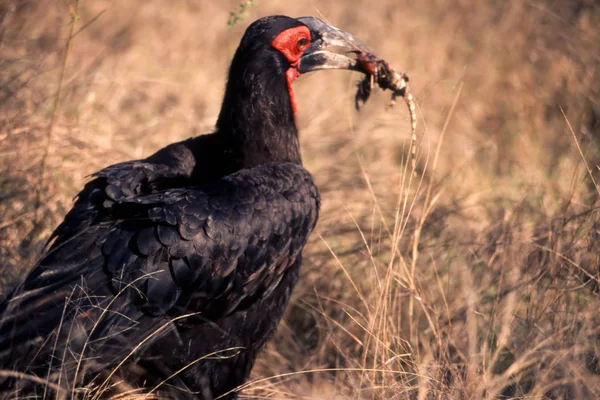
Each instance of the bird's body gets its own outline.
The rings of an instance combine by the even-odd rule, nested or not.
[[[54,392],[72,397],[101,396],[114,391],[143,388],[143,392],[157,388],[162,395],[178,398],[235,398],[237,389],[247,378],[257,353],[271,336],[283,314],[299,274],[302,249],[317,221],[320,195],[309,173],[302,167],[290,83],[297,75],[299,59],[315,37],[302,21],[277,16],[260,19],[249,27],[232,62],[216,132],[167,146],[146,159],[113,165],[93,175],[62,222],[51,236],[51,244],[31,272],[0,305],[0,369],[22,372],[21,379],[5,378],[0,384],[4,398],[32,395],[54,397]]]
[[[310,176],[301,166],[291,163],[270,163],[231,174],[201,187],[187,187],[139,195],[110,204],[110,220],[97,220],[65,238],[60,237],[21,286],[17,304],[20,312],[12,316],[9,310],[3,323],[1,349],[11,349],[9,363],[39,358],[31,372],[39,376],[48,371],[64,374],[63,380],[77,380],[77,364],[92,357],[95,365],[89,364],[80,373],[95,377],[96,386],[104,382],[118,363],[125,359],[125,365],[113,377],[130,381],[144,380],[155,386],[184,366],[197,362],[176,376],[181,388],[210,388],[211,393],[223,394],[243,382],[256,354],[270,335],[281,317],[298,276],[301,250],[318,217],[318,192]],[[57,337],[58,348],[39,340],[34,344],[31,338]],[[140,361],[143,368],[139,379],[128,365]],[[198,362],[204,355],[211,359]]]

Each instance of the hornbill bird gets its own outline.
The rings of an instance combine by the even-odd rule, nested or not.
[[[52,235],[45,252],[23,281],[17,283],[0,306],[0,370],[13,372],[0,375],[0,397],[46,397],[95,398],[126,390],[151,391],[170,398],[237,398],[236,389],[246,381],[257,354],[275,330],[299,276],[302,249],[316,223],[319,210],[319,192],[310,174],[303,168],[299,148],[292,83],[301,74],[320,69],[348,69],[366,72],[352,55],[363,50],[360,40],[313,17],[270,16],[257,20],[248,27],[233,58],[215,132],[166,146],[146,159],[115,164],[96,173],[79,194],[74,205]]]

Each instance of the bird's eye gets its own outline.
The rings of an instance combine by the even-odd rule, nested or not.
[[[298,41],[297,45],[298,49],[303,50],[306,48],[309,42],[308,39],[304,38],[300,38]]]

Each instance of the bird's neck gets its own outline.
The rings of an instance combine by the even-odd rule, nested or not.
[[[217,123],[217,129],[220,134],[225,136],[232,147],[232,151],[239,157],[242,168],[249,168],[271,162],[292,162],[301,164],[298,134],[286,78],[280,74],[269,74],[263,69],[254,72],[248,69],[241,71],[235,71],[232,65],[221,111]]]

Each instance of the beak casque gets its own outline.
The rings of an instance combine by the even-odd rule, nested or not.
[[[313,40],[310,47],[306,50],[300,60],[298,70],[301,74],[317,70],[332,69],[344,69],[358,71],[366,73],[363,63],[359,62],[356,58],[357,55],[364,54],[374,54],[372,50],[364,43],[350,34],[328,24],[319,18],[311,17],[301,17],[296,19],[306,25],[310,30],[313,36]]]

